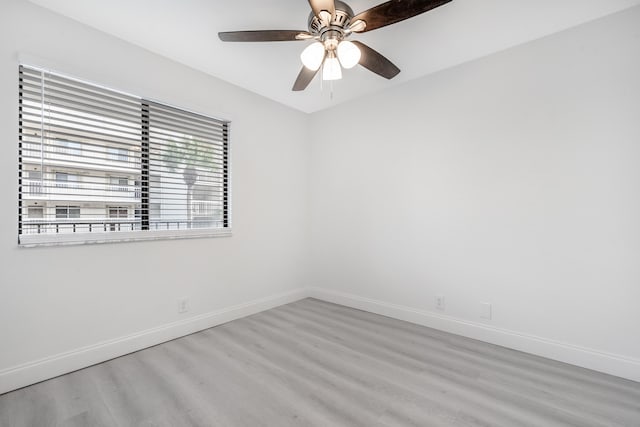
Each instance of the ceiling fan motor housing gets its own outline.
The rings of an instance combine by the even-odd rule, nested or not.
[[[308,24],[309,32],[318,37],[328,50],[334,50],[339,42],[345,37],[345,30],[348,26],[352,17],[354,16],[353,10],[345,3],[339,0],[335,0],[335,16],[328,22],[315,15],[312,11],[309,16]]]

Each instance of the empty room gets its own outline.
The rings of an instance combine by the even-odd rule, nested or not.
[[[249,0],[230,2],[196,0],[0,0],[0,365],[0,427],[81,426],[402,426],[557,426],[640,427],[640,0]]]

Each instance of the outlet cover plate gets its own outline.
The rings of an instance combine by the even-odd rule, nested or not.
[[[481,302],[480,305],[480,316],[481,318],[491,320],[492,318],[492,307],[491,303],[485,302]]]
[[[185,313],[189,311],[189,302],[188,298],[184,297],[186,298],[180,298],[178,301],[178,313]]]

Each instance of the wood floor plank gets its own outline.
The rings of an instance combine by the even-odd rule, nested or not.
[[[313,299],[306,299],[241,319],[0,396],[0,427],[82,426],[216,426],[241,427],[278,426],[433,426],[437,427],[520,426],[640,427],[640,383],[630,381],[390,318]]]

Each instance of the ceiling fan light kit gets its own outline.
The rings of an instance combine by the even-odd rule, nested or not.
[[[361,33],[396,23],[423,13],[450,2],[452,0],[392,0],[382,3],[356,15],[347,4],[339,0],[308,0],[312,10],[308,20],[308,31],[284,30],[235,31],[218,33],[221,41],[239,42],[316,40],[303,50],[300,56],[303,66],[293,86],[294,91],[304,90],[313,79],[322,66],[322,80],[336,80],[342,78],[342,68],[349,69],[358,64],[387,79],[392,79],[401,70],[385,57],[362,42],[345,40],[353,34]]]
[[[327,58],[325,58],[322,71],[322,80],[338,80],[342,78],[342,72],[340,64],[333,50],[327,54]]]
[[[325,49],[322,43],[318,42],[313,42],[302,51],[300,58],[304,66],[311,70],[315,71],[318,70],[324,60],[325,56]]]
[[[337,51],[337,55],[343,68],[348,69],[355,67],[359,62],[362,54],[359,48],[353,43],[347,40],[343,40],[338,44]]]

